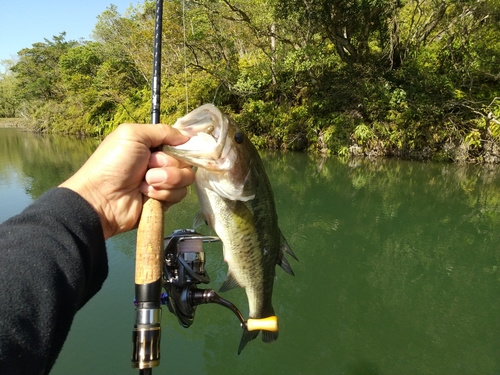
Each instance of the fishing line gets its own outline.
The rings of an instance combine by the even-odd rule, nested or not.
[[[184,71],[185,91],[186,111],[186,115],[189,111],[189,101],[188,91],[187,70],[187,65],[186,46],[187,42],[186,35],[186,30],[185,9],[185,0],[182,0],[182,12],[183,34],[183,43],[184,65]]]

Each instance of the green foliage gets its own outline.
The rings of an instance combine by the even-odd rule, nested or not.
[[[5,68],[5,72],[0,74],[0,117],[6,117],[15,118],[19,111],[20,100],[16,88],[16,80],[14,74],[8,69],[13,65],[12,61],[1,61]]]
[[[16,74],[17,86],[18,91],[21,98],[28,101],[33,100],[59,100],[63,98],[65,93],[61,85],[61,79],[59,67],[59,58],[78,43],[65,40],[65,33],[62,33],[58,36],[54,36],[52,41],[45,39],[44,43],[41,42],[33,44],[32,48],[26,48],[18,52],[19,61],[10,69]]]
[[[161,121],[169,123],[200,105],[211,101],[234,117],[258,147],[310,151],[331,155],[393,155],[420,159],[500,161],[497,150],[500,139],[499,81],[500,77],[500,1],[469,2],[358,0],[351,2],[332,0],[289,1],[275,0],[218,1],[206,0],[184,4],[178,0],[164,3],[161,110]],[[129,8],[122,16],[113,4],[98,17],[92,42],[66,41],[64,33],[22,50],[11,72],[0,77],[0,116],[23,114],[36,122],[39,130],[98,135],[107,134],[122,122],[150,122],[152,47],[154,27],[154,1],[146,1]]]

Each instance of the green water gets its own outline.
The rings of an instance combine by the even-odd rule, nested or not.
[[[232,313],[216,305],[199,306],[194,324],[188,329],[183,329],[165,307],[163,317],[161,363],[153,374],[367,374],[500,374],[500,171],[498,167],[465,166],[408,162],[394,160],[341,162],[335,159],[324,160],[301,154],[268,153],[263,156],[275,193],[281,228],[300,261],[290,260],[296,276],[291,277],[278,269],[273,304],[280,321],[280,338],[274,344],[264,344],[258,339],[248,344],[240,356],[236,353],[242,330]],[[134,320],[134,261],[135,231],[108,240],[110,274],[101,291],[77,314],[67,342],[51,374],[138,374],[130,367],[131,337]],[[0,222],[20,211],[43,192],[61,182],[80,166],[96,146],[95,141],[36,135],[0,128]],[[191,226],[192,217],[198,210],[195,194],[192,190],[186,199],[166,213],[166,232]],[[207,251],[207,268],[212,280],[210,287],[219,288],[226,272],[219,245],[212,245]],[[246,297],[241,289],[223,294],[246,312]]]

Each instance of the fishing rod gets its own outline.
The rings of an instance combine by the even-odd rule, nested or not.
[[[164,238],[163,230],[164,220],[162,202],[149,198],[145,198],[137,232],[135,279],[135,293],[136,319],[133,331],[132,367],[139,369],[141,375],[151,375],[153,367],[159,366],[160,360],[161,322],[161,305],[166,305],[171,313],[177,317],[179,324],[186,328],[192,324],[197,306],[202,304],[215,303],[227,308],[235,314],[244,330],[261,330],[278,331],[276,317],[261,319],[244,319],[242,314],[234,304],[218,295],[213,289],[199,289],[198,284],[208,284],[210,279],[205,269],[205,254],[203,250],[203,243],[219,241],[219,237],[202,235],[191,229],[182,229],[174,231],[170,236]],[[154,37],[152,91],[151,124],[160,123],[160,98],[162,31],[163,0],[156,0]]]
[[[163,251],[163,226],[164,220],[162,203],[154,199],[145,198],[137,232],[135,279],[136,311],[136,320],[133,331],[133,338],[132,367],[140,369],[140,375],[147,375],[152,374],[152,368],[158,366],[160,362],[161,316],[161,302]],[[156,0],[154,38],[153,61],[152,90],[151,123],[157,125],[160,121],[160,93],[161,71],[162,28],[163,0]]]

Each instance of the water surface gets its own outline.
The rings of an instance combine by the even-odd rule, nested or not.
[[[165,308],[163,312],[161,365],[153,370],[154,374],[368,374],[500,374],[500,273],[498,269],[500,254],[500,175],[498,166],[466,166],[409,162],[393,160],[344,162],[334,159],[324,160],[302,154],[265,153],[263,158],[274,189],[281,228],[300,261],[290,261],[296,276],[291,277],[278,268],[273,304],[280,321],[280,338],[269,346],[258,339],[248,344],[240,356],[236,355],[241,333],[238,322],[231,312],[218,306],[206,305],[198,307],[194,324],[188,329],[183,329]],[[77,315],[67,341],[51,374],[138,374],[130,367],[131,337],[134,320],[134,266],[135,230],[107,241],[110,273],[101,291]],[[79,167],[96,147],[97,141],[31,134],[9,129],[0,129],[0,222],[17,213],[48,189],[59,184]],[[166,214],[165,232],[190,227],[198,207],[195,194],[192,190],[187,198]],[[224,279],[226,270],[219,244],[207,249],[207,268],[212,280],[210,287],[218,288]],[[223,294],[246,314],[246,298],[242,289]]]

